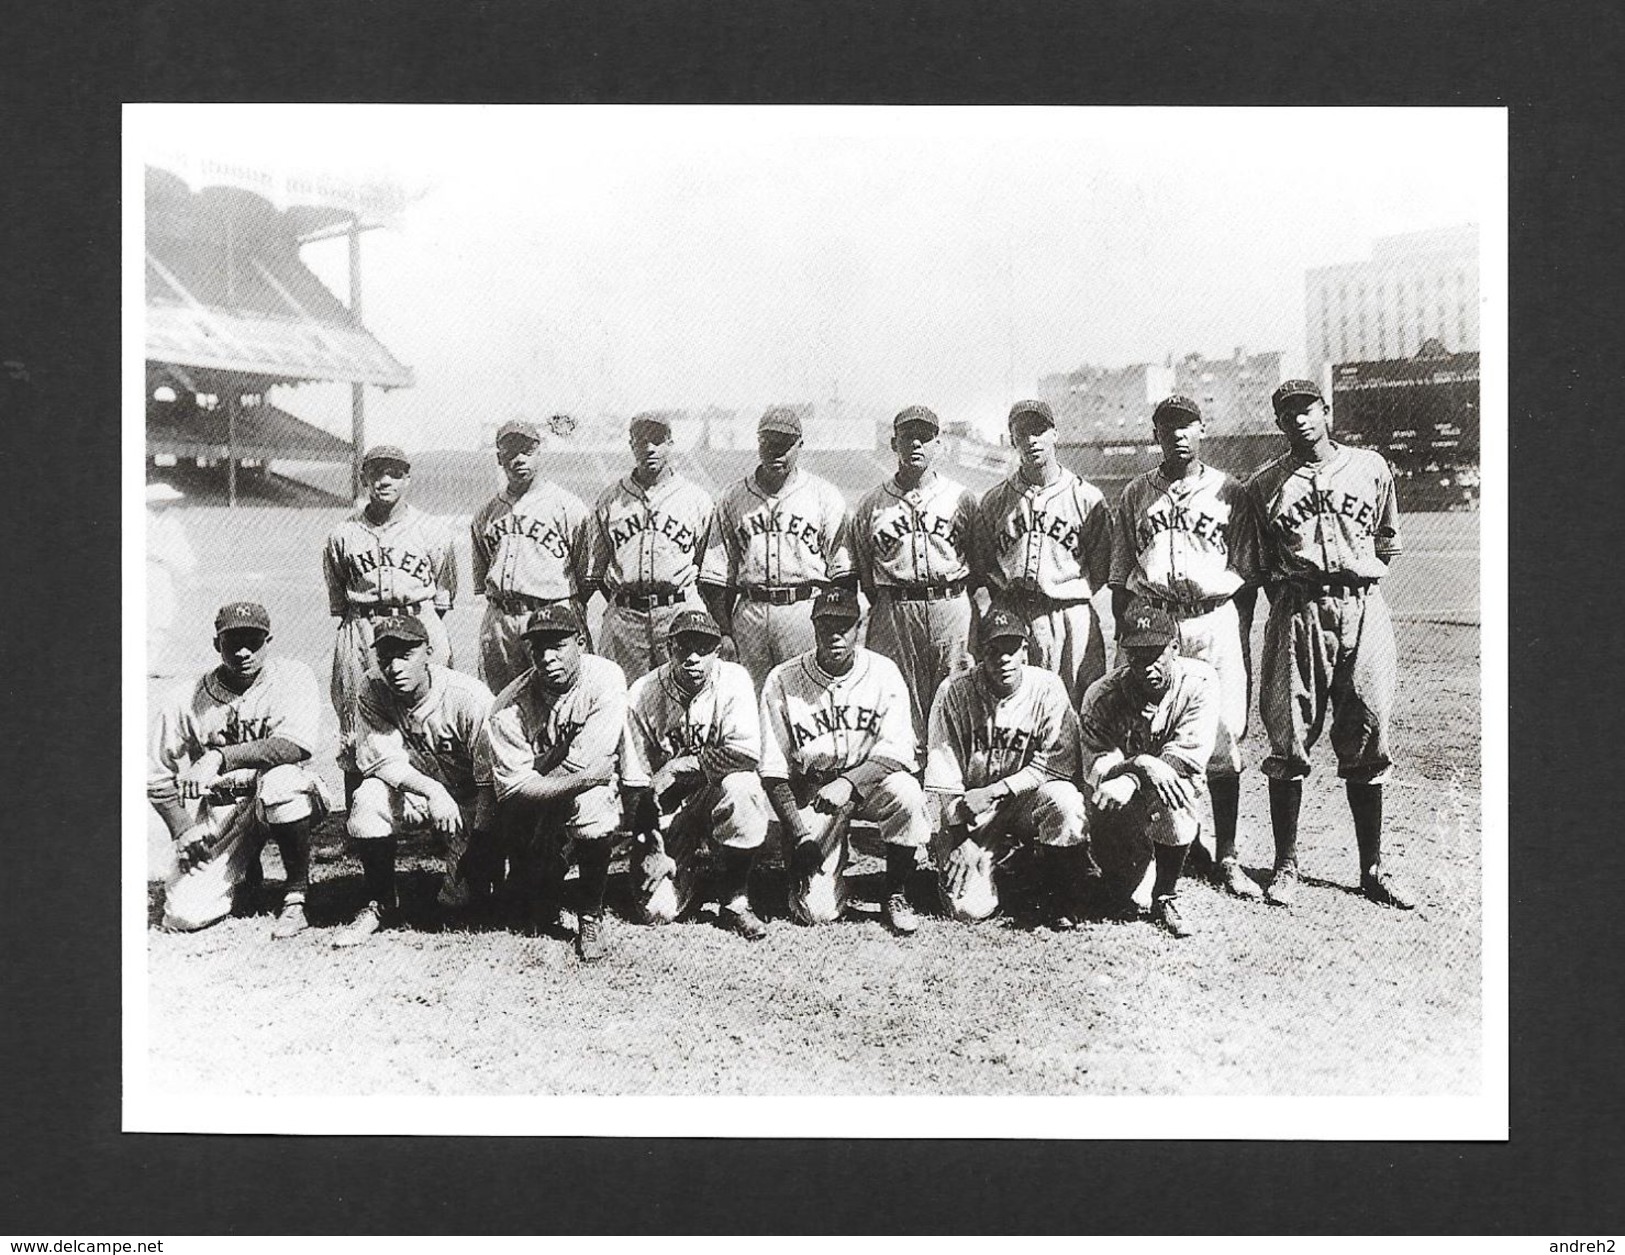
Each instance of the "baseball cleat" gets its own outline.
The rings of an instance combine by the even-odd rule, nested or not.
[[[919,918],[903,893],[892,893],[887,899],[883,910],[887,924],[897,935],[908,936],[914,934],[919,928]]]
[[[437,904],[448,910],[463,910],[469,906],[473,898],[472,888],[466,880],[451,873],[447,873],[437,894]]]
[[[1176,898],[1172,896],[1155,899],[1151,912],[1152,921],[1161,926],[1173,936],[1179,938],[1191,937],[1197,930],[1183,916],[1178,908]]]
[[[1263,892],[1241,867],[1238,859],[1231,857],[1220,861],[1214,871],[1213,879],[1218,886],[1234,896],[1247,899],[1255,899],[1261,897]]]
[[[1298,869],[1293,863],[1275,869],[1270,883],[1264,893],[1265,901],[1273,905],[1291,907],[1296,903],[1299,883]]]
[[[1367,899],[1377,904],[1401,910],[1413,910],[1415,905],[1411,896],[1399,888],[1379,867],[1371,873],[1362,876],[1361,891]]]
[[[582,915],[579,919],[575,946],[578,957],[583,962],[595,962],[601,960],[607,952],[607,942],[602,917],[597,915]]]
[[[382,928],[383,924],[381,909],[376,902],[369,902],[351,923],[340,929],[331,942],[332,948],[338,949],[355,947],[365,943]]]
[[[303,902],[292,902],[285,904],[274,923],[270,934],[273,939],[279,940],[292,938],[307,930],[309,926]]]
[[[764,923],[751,909],[748,904],[722,906],[719,916],[722,925],[747,940],[757,941],[767,938],[768,931]]]

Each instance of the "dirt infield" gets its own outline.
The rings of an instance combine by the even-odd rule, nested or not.
[[[360,870],[329,830],[316,853],[311,932],[273,946],[266,915],[232,919],[194,936],[149,933],[151,1079],[156,1090],[200,1094],[1290,1094],[1313,1095],[1465,1094],[1477,1090],[1480,1062],[1480,716],[1476,514],[1407,518],[1407,551],[1389,582],[1402,659],[1395,780],[1389,791],[1387,849],[1422,903],[1409,915],[1373,908],[1360,897],[1348,812],[1324,747],[1305,790],[1300,852],[1306,891],[1294,912],[1235,901],[1193,882],[1182,897],[1200,935],[1178,942],[1146,924],[1091,923],[1069,935],[1002,920],[972,929],[931,914],[911,941],[891,937],[872,910],[833,928],[803,929],[784,918],[781,873],[763,868],[751,886],[771,936],[752,947],[702,919],[657,930],[611,921],[611,957],[593,969],[576,965],[567,941],[468,928],[440,929],[431,908],[436,861],[414,855],[403,886],[408,924],[359,951],[333,952],[324,933],[361,903]],[[332,631],[320,589],[317,552],[338,511],[184,511],[203,574],[187,594],[181,615],[195,625],[172,669],[182,675],[208,666],[208,615],[225,599],[254,596],[271,608],[277,650],[307,660],[325,681]],[[1260,874],[1271,859],[1265,789],[1254,771],[1243,779],[1242,860]],[[448,624],[461,659],[471,659],[478,612],[465,591]],[[859,894],[879,890],[873,862]],[[154,874],[163,843],[151,842]]]

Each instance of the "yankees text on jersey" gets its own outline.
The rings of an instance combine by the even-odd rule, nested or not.
[[[1303,579],[1336,578],[1379,579],[1386,573],[1388,561],[1402,552],[1398,510],[1391,469],[1380,452],[1337,444],[1333,456],[1325,463],[1299,463],[1290,451],[1259,469],[1247,484],[1259,519],[1265,583]]]
[[[761,700],[762,741],[761,775],[765,778],[791,779],[801,777],[830,778],[875,756],[897,762],[912,773],[917,765],[908,694],[900,672],[889,659],[860,647],[848,674],[836,677],[823,672],[811,651],[778,666],[766,677]]]
[[[433,604],[442,611],[451,609],[457,589],[455,551],[449,533],[440,521],[405,502],[396,507],[389,520],[376,526],[367,519],[364,508],[355,512],[336,527],[324,548],[323,567],[331,613],[337,617],[353,606]]]
[[[670,663],[637,679],[630,689],[622,756],[621,778],[625,787],[650,787],[655,772],[672,759],[696,755],[703,749],[730,749],[758,762],[761,755],[761,737],[756,695],[749,674],[738,664],[718,659],[706,684],[694,694],[687,693],[672,679]]]
[[[1197,464],[1182,478],[1170,481],[1159,468],[1140,474],[1123,489],[1117,511],[1111,582],[1137,596],[1147,595],[1173,602],[1197,602],[1229,597],[1258,576],[1257,537],[1248,495],[1238,481],[1218,468]]]
[[[1028,483],[1018,472],[988,490],[978,505],[976,534],[982,574],[998,589],[1027,589],[1059,601],[1086,600],[1109,580],[1112,551],[1112,514],[1099,490],[1063,467],[1058,482],[1045,487]]]
[[[934,472],[928,481],[905,492],[893,477],[865,495],[853,516],[851,535],[855,567],[863,587],[943,585],[967,579],[970,574],[969,558],[976,513],[976,498],[967,488]]]
[[[788,587],[807,583],[838,580],[852,573],[846,505],[837,489],[826,481],[798,468],[777,495],[768,496],[751,473],[730,487],[718,504],[713,539],[702,564],[700,578],[703,583],[737,588],[745,586]]]
[[[359,771],[367,775],[386,763],[404,759],[412,768],[442,783],[453,797],[461,801],[471,800],[479,784],[489,783],[489,779],[476,779],[475,752],[494,698],[484,684],[472,676],[431,663],[429,691],[418,705],[408,708],[378,671],[368,672],[359,696],[356,764]]]
[[[1144,753],[1162,758],[1190,783],[1194,792],[1205,788],[1205,774],[1217,733],[1219,706],[1218,677],[1210,665],[1198,659],[1174,657],[1169,689],[1156,704],[1146,705],[1131,694],[1127,666],[1114,669],[1092,685],[1085,696],[1079,718],[1087,779],[1094,784],[1115,763]]]
[[[475,588],[487,594],[516,594],[548,601],[577,598],[586,573],[588,512],[582,500],[556,484],[537,479],[523,496],[514,499],[505,488],[475,515],[470,526]]]
[[[1014,781],[1014,792],[1027,782],[1034,786],[1047,779],[1076,780],[1080,773],[1079,727],[1064,685],[1056,674],[1030,665],[1023,667],[1021,684],[1009,697],[999,698],[978,669],[950,679],[939,689],[931,710],[929,746],[924,782],[929,792],[960,794],[1024,772],[1031,779]]]
[[[484,741],[489,757],[489,774],[499,798],[506,798],[538,772],[538,761],[546,763],[548,770],[561,763],[574,772],[615,760],[623,731],[627,694],[624,674],[616,664],[598,656],[583,655],[576,684],[564,694],[553,694],[537,683],[534,671],[526,671],[496,698],[489,717]],[[483,762],[476,773],[484,777]]]
[[[221,683],[214,670],[170,697],[151,726],[149,746],[149,789],[163,791],[172,786],[178,773],[208,750],[275,737],[290,741],[309,753],[315,751],[319,700],[316,677],[304,663],[285,657],[268,658],[259,677],[240,695]]]
[[[617,590],[683,589],[693,586],[699,578],[699,565],[709,544],[715,505],[703,489],[670,471],[647,490],[630,474],[604,491],[595,504],[589,534],[587,570],[590,586],[602,588],[612,599]]]

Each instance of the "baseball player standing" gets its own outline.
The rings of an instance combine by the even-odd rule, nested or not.
[[[837,587],[819,594],[813,607],[816,647],[774,668],[763,687],[761,702],[763,741],[761,777],[792,852],[790,910],[803,923],[829,923],[839,918],[849,896],[844,874],[849,852],[847,829],[852,817],[876,822],[885,845],[885,918],[894,932],[906,936],[918,930],[918,918],[906,896],[909,878],[930,835],[923,791],[917,777],[916,747],[904,680],[891,660],[856,645],[860,612],[855,592]]]
[[[372,637],[378,667],[367,675],[357,701],[357,765],[364,778],[354,792],[347,821],[347,834],[359,851],[369,902],[355,918],[332,938],[335,949],[360,945],[381,929],[396,909],[395,870],[398,835],[431,830],[445,842],[447,873],[439,899],[444,906],[464,905],[469,894],[459,873],[465,850],[486,840],[495,807],[489,780],[476,780],[476,750],[493,699],[489,691],[477,678],[430,662],[426,625],[416,617],[401,616],[376,621]]]
[[[630,425],[630,442],[635,464],[630,474],[605,490],[595,504],[589,528],[586,596],[600,590],[608,602],[598,642],[598,653],[619,664],[630,682],[666,662],[670,625],[683,608],[703,609],[698,587],[699,565],[709,542],[715,506],[708,493],[675,472],[669,464],[675,447],[669,422],[657,413],[635,416]]]
[[[586,595],[588,509],[580,499],[557,484],[536,478],[540,463],[540,432],[530,421],[511,421],[498,428],[495,453],[506,478],[506,487],[480,509],[470,522],[474,587],[488,599],[480,630],[478,673],[492,693],[499,693],[532,665],[522,634],[531,612],[546,606],[565,601],[582,617]]]
[[[452,607],[457,589],[455,551],[451,539],[439,522],[404,500],[411,477],[411,464],[400,448],[382,444],[369,449],[362,460],[368,501],[333,530],[324,549],[323,568],[331,614],[340,621],[333,657],[331,699],[340,725],[340,763],[344,770],[347,800],[360,780],[355,764],[355,704],[368,669],[372,667],[372,626],[376,619],[403,614],[418,615],[425,624],[431,659],[450,667],[452,651],[442,619]]]
[[[757,771],[762,750],[756,694],[742,666],[717,658],[722,633],[707,612],[682,609],[670,623],[669,661],[632,683],[621,753],[622,804],[640,848],[633,861],[639,912],[647,923],[667,923],[690,908],[698,890],[699,852],[708,843],[715,844],[720,864],[720,922],[750,940],[764,939],[767,930],[749,906],[747,890],[751,865],[766,836],[770,811]]]
[[[1220,689],[1218,677],[1208,662],[1179,655],[1177,624],[1166,611],[1146,604],[1132,608],[1118,627],[1118,643],[1124,662],[1089,688],[1080,715],[1091,843],[1112,884],[1125,889],[1140,882],[1149,862],[1155,865],[1150,917],[1176,937],[1190,936],[1195,930],[1177,907],[1178,883],[1189,849],[1199,835],[1201,806],[1219,721]]]
[[[1382,866],[1383,785],[1391,770],[1389,730],[1397,680],[1397,650],[1389,611],[1379,583],[1402,546],[1392,472],[1380,452],[1341,445],[1331,438],[1331,414],[1318,387],[1308,380],[1289,380],[1271,395],[1277,424],[1288,440],[1288,451],[1256,472],[1247,485],[1260,521],[1264,582],[1270,605],[1262,651],[1260,713],[1271,747],[1262,769],[1267,778],[1276,851],[1274,874],[1265,897],[1287,907],[1296,901],[1298,878],[1296,843],[1303,780],[1310,771],[1310,753],[1331,711],[1330,737],[1351,810],[1359,852],[1362,891],[1372,902],[1405,910],[1414,904]]]
[[[758,428],[759,467],[726,491],[718,506],[713,537],[701,566],[701,593],[714,618],[735,643],[739,659],[759,690],[772,668],[813,648],[811,602],[818,592],[830,584],[850,585],[853,580],[846,505],[836,487],[797,466],[803,436],[799,414],[788,408],[772,408],[763,415]]]
[[[602,918],[611,852],[611,836],[620,825],[621,814],[616,785],[618,756],[628,704],[624,675],[614,662],[585,653],[585,632],[574,608],[562,600],[532,613],[522,633],[535,665],[497,697],[487,723],[486,745],[504,831],[513,835],[517,873],[538,927],[545,931],[555,923],[564,880],[571,862],[579,866],[577,954],[584,962],[600,960],[607,950]]]
[[[902,673],[909,691],[916,736],[923,742],[934,695],[946,677],[968,666],[972,577],[970,555],[977,500],[967,488],[931,469],[938,449],[939,420],[933,410],[915,405],[896,415],[891,446],[897,457],[897,474],[867,494],[854,512],[851,535],[854,562],[860,584],[870,601],[866,646],[891,659]]]
[[[315,675],[297,659],[267,657],[271,621],[263,605],[236,601],[221,608],[214,621],[214,644],[222,661],[188,688],[176,692],[163,703],[149,735],[148,798],[174,840],[177,864],[165,884],[163,927],[183,932],[208,927],[231,912],[236,889],[256,870],[266,837],[276,842],[286,874],[283,905],[271,933],[277,939],[292,937],[307,927],[304,905],[309,881],[309,839],[312,820],[327,812],[321,781],[305,767],[315,744],[319,700]]]
[[[1199,461],[1204,422],[1196,401],[1176,394],[1157,404],[1152,415],[1152,428],[1163,457],[1159,466],[1136,477],[1124,489],[1119,499],[1111,578],[1114,620],[1122,622],[1133,604],[1148,603],[1167,612],[1175,622],[1181,656],[1205,659],[1218,674],[1220,687],[1219,729],[1207,774],[1214,819],[1214,877],[1221,886],[1238,897],[1258,898],[1261,889],[1242,869],[1236,850],[1242,752],[1250,701],[1249,647],[1258,582],[1256,528],[1245,491],[1234,477]]]
[[[937,801],[941,818],[936,849],[941,897],[953,917],[973,923],[990,917],[1000,906],[993,872],[1017,844],[1034,842],[1048,865],[1041,871],[1052,925],[1062,930],[1077,926],[1083,880],[1094,867],[1088,850],[1084,800],[1075,782],[1081,775],[1078,717],[1058,675],[1027,664],[1027,626],[1007,609],[994,608],[979,628],[981,656],[975,671],[949,678],[938,691],[931,710],[925,788]]]
[[[1040,399],[1017,402],[1008,415],[1009,434],[1021,460],[1015,473],[986,492],[979,503],[977,535],[978,569],[989,585],[993,602],[1013,610],[1030,628],[1033,662],[1059,674],[1075,704],[1106,668],[1105,649],[1100,623],[1090,600],[1109,580],[1112,552],[1112,514],[1099,490],[1060,464],[1057,456],[1055,419],[1049,405]]]

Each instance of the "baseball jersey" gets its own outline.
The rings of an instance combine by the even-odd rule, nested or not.
[[[1192,785],[1193,791],[1204,788],[1206,770],[1218,731],[1219,683],[1216,671],[1205,661],[1174,656],[1170,687],[1160,700],[1148,705],[1137,699],[1130,691],[1128,666],[1116,668],[1094,683],[1085,695],[1079,717],[1087,780],[1093,784],[1117,762],[1145,753],[1160,757]]]
[[[524,495],[515,499],[505,488],[474,516],[470,526],[474,583],[477,592],[524,595],[544,600],[562,600],[579,597],[587,566],[587,508],[579,498],[556,484],[536,479]]]
[[[1138,596],[1146,594],[1172,602],[1203,601],[1231,596],[1258,577],[1257,535],[1248,496],[1237,479],[1217,468],[1198,463],[1181,479],[1170,480],[1159,467],[1139,475],[1125,486],[1118,503],[1110,583]]]
[[[976,530],[980,572],[994,588],[1027,587],[1055,600],[1082,600],[1090,597],[1108,582],[1112,555],[1112,514],[1099,489],[1062,467],[1060,478],[1050,486],[1031,485],[1018,472],[988,490],[978,505]]]
[[[912,773],[918,765],[907,688],[894,662],[861,646],[855,652],[853,667],[843,676],[830,676],[819,667],[811,650],[774,668],[764,683],[761,701],[762,750],[760,774],[765,778],[792,779],[810,775],[829,779],[876,756],[897,762]]]
[[[866,494],[852,518],[851,537],[854,562],[861,584],[868,590],[878,586],[944,584],[966,579],[970,574],[969,558],[976,511],[976,498],[965,486],[934,473],[917,487],[904,491],[893,477]]]
[[[618,589],[663,586],[682,590],[693,586],[699,578],[699,565],[709,543],[715,506],[709,495],[692,482],[669,472],[648,490],[629,475],[606,489],[595,503],[588,535],[587,577],[590,583],[612,596]]]
[[[959,795],[1013,776],[1010,788],[1021,793],[1047,779],[1076,780],[1081,772],[1079,726],[1064,685],[1056,673],[1024,664],[1020,684],[1014,693],[1004,698],[994,692],[979,669],[949,679],[939,689],[931,710],[928,754],[924,777],[925,788],[931,792]]]
[[[1327,577],[1380,578],[1387,572],[1387,562],[1402,551],[1397,501],[1390,467],[1384,457],[1376,451],[1335,444],[1333,456],[1325,464],[1301,464],[1290,451],[1259,469],[1248,483],[1261,534],[1261,557],[1265,583]]]
[[[755,690],[748,672],[738,664],[718,659],[706,684],[694,694],[686,693],[674,679],[671,662],[637,679],[631,687],[621,753],[622,784],[636,788],[651,786],[653,773],[673,759],[693,755],[707,748],[730,749],[758,763],[761,756],[761,735]]]
[[[537,773],[537,759],[550,757],[575,772],[616,757],[623,730],[628,695],[624,675],[616,664],[595,655],[582,655],[577,683],[564,694],[553,694],[538,682],[534,669],[525,672],[497,697],[491,709],[483,744],[489,757],[489,773],[499,798],[506,798]]]
[[[267,659],[260,674],[244,693],[235,693],[220,681],[217,668],[204,675],[192,687],[175,692],[161,709],[149,732],[149,793],[165,794],[175,786],[179,773],[208,750],[275,737],[290,741],[309,753],[315,750],[320,699],[315,675],[304,663],[292,658],[274,657]]]
[[[342,615],[347,607],[392,603],[432,603],[442,611],[451,609],[457,589],[455,550],[448,531],[439,520],[406,503],[401,503],[384,524],[373,524],[360,508],[334,529],[325,546],[323,566],[331,614]]]
[[[488,767],[483,780],[476,777],[475,751],[494,698],[478,678],[431,663],[429,691],[416,706],[408,708],[377,669],[367,673],[357,703],[356,767],[365,775],[392,761],[406,761],[412,768],[440,782],[458,800],[472,799],[478,784],[489,783]]]
[[[852,573],[847,507],[838,490],[825,480],[798,468],[777,495],[770,495],[759,485],[753,472],[731,486],[718,503],[712,541],[701,565],[700,582],[728,587],[755,586],[781,587],[840,579]]]

